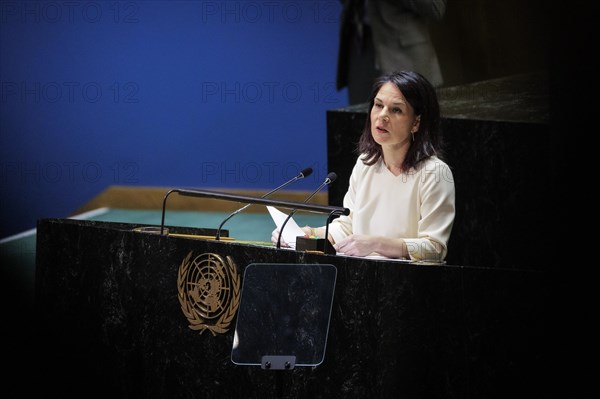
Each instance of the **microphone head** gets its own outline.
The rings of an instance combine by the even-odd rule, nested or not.
[[[310,167],[307,168],[303,169],[298,176],[298,178],[304,178],[310,176],[314,170]]]
[[[337,176],[338,175],[334,172],[330,172],[327,176],[326,181],[325,179],[325,184],[330,184],[336,180]]]

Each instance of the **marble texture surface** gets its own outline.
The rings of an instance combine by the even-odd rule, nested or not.
[[[541,397],[549,365],[546,345],[547,324],[545,304],[549,294],[549,275],[540,271],[448,265],[413,264],[394,261],[325,255],[240,243],[138,233],[131,231],[138,225],[63,219],[43,219],[38,224],[35,310],[32,373],[37,385],[52,397],[80,397],[83,393],[119,398],[378,398],[499,398],[521,396]],[[222,334],[200,333],[189,328],[178,299],[178,270],[187,254],[215,253],[232,257],[240,276],[251,263],[332,264],[338,269],[325,357],[321,365],[276,371],[234,364],[230,358],[233,340],[233,328]],[[170,227],[170,232],[179,232],[178,227]],[[184,234],[196,232],[185,228]]]

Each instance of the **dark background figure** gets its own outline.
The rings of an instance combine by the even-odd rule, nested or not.
[[[399,70],[412,70],[421,73],[436,87],[443,85],[441,68],[429,29],[430,22],[442,20],[446,10],[446,0],[342,0],[343,6],[340,23],[340,35],[337,72],[337,90],[348,87],[349,104],[363,103],[369,96],[373,80],[379,75]]]

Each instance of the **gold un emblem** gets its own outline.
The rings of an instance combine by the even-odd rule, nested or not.
[[[184,259],[179,268],[177,283],[178,287],[178,296],[182,311],[189,322],[189,327],[193,330],[197,330],[201,333],[207,328],[214,335],[227,332],[238,308],[240,297],[240,278],[233,259],[227,256],[225,261],[220,255],[212,253],[206,253],[193,258],[193,250]]]

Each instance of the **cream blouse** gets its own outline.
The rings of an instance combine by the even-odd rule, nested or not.
[[[382,159],[370,166],[364,165],[360,156],[356,162],[349,181],[349,188],[343,200],[343,206],[350,209],[350,215],[337,217],[329,224],[329,233],[336,242],[352,234],[382,236],[405,239],[411,260],[425,260],[442,261],[447,255],[447,246],[455,216],[455,190],[453,176],[448,164],[433,156],[420,164],[418,168],[396,176],[387,169]]]

